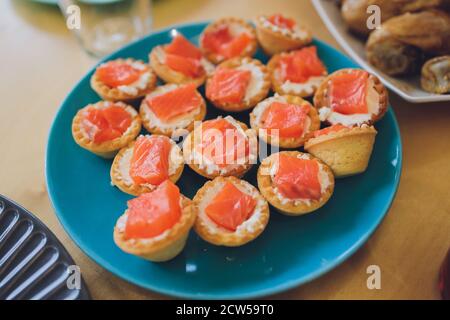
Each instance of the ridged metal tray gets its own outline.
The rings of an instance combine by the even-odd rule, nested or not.
[[[0,196],[0,300],[82,300],[91,299],[83,278],[79,277],[80,281],[77,286],[77,276],[75,276],[75,263],[64,247],[50,230],[30,212],[10,200]],[[67,286],[67,279],[71,285]]]

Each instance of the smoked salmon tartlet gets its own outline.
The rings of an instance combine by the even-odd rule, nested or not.
[[[91,87],[103,100],[116,101],[132,101],[141,98],[153,90],[156,85],[156,76],[151,68],[147,64],[142,61],[129,58],[127,59],[119,59],[106,62],[97,67],[91,79]]]
[[[204,30],[200,36],[200,47],[207,59],[215,64],[219,64],[225,60],[237,57],[252,57],[255,53],[257,49],[257,42],[255,30],[250,24],[241,19],[230,17],[232,18],[222,18],[208,25]]]
[[[388,92],[377,76],[360,69],[341,69],[328,76],[322,83],[316,92],[314,99],[314,105],[318,110],[321,121],[331,125],[336,124],[341,124],[345,126],[349,126],[367,124],[369,125],[381,119],[387,111],[388,107]]]
[[[114,241],[119,248],[125,252],[151,261],[158,262],[170,260],[179,254],[185,246],[189,232],[193,225],[196,217],[191,200],[181,194],[179,188],[169,180],[166,180],[154,190],[128,201],[128,207],[122,216],[120,216],[115,226],[113,235]]]
[[[270,74],[273,91],[281,95],[296,95],[302,97],[308,97],[313,95],[327,76],[327,69],[317,54],[317,49],[314,45],[294,51],[277,54],[272,57],[268,64],[268,69]]]
[[[271,155],[263,160],[258,170],[257,178],[259,190],[266,200],[281,213],[288,215],[300,215],[312,212],[323,206],[330,198],[334,190],[334,177],[330,168],[320,160],[306,153],[302,153],[297,151],[283,151]]]
[[[140,107],[140,115],[145,129],[154,134],[160,134],[170,136],[180,136],[193,130],[195,121],[202,121],[205,117],[207,109],[206,104],[203,98],[196,88],[195,83],[183,84],[185,85],[168,84],[158,87],[143,100]]]
[[[320,122],[318,114],[315,108],[307,101],[299,97],[287,95],[283,96],[277,95],[266,99],[259,103],[252,111],[250,115],[250,123],[252,128],[257,132],[259,137],[267,143],[284,148],[297,148],[303,145],[309,133],[320,128]]]
[[[253,130],[248,128],[245,124],[236,120],[230,116],[226,116],[225,118],[219,117],[215,119],[205,121],[196,127],[185,139],[183,146],[183,153],[185,161],[192,170],[207,178],[212,179],[218,176],[232,176],[241,177],[256,163],[257,157],[257,137]]]
[[[373,126],[363,125],[359,127],[348,127],[338,124],[326,128],[312,132],[309,137],[304,146],[306,151],[326,163],[332,170],[336,178],[346,177],[364,172],[367,168],[372,152],[377,132]]]
[[[265,98],[269,94],[270,86],[270,78],[266,67],[258,60],[246,57],[244,58],[236,58],[228,60],[219,65],[213,74],[208,79],[206,83],[206,96],[213,104],[216,108],[229,112],[239,112],[253,108],[259,102]]]
[[[233,247],[243,245],[253,240],[261,234],[267,225],[269,220],[269,207],[267,202],[253,185],[243,180],[233,177],[218,177],[213,180],[206,182],[204,186],[199,189],[193,200],[193,206],[197,216],[194,229],[199,236],[206,241],[215,245]]]
[[[177,146],[175,142],[166,136],[158,135],[141,135],[127,146],[121,149],[114,159],[111,169],[111,184],[118,187],[123,192],[136,196],[153,190],[160,184],[168,179],[175,183],[180,177],[183,171],[184,163],[181,149]]]
[[[83,148],[95,154],[105,158],[113,158],[119,150],[127,145],[139,135],[141,128],[141,120],[134,108],[122,102],[101,101],[94,104],[91,104],[79,110],[75,116],[72,123],[72,134],[76,143]]]
[[[312,41],[312,35],[310,31],[303,26],[300,26],[295,20],[280,14],[276,14],[272,15],[260,15],[256,20],[256,33],[259,43],[266,54],[271,55],[300,48],[311,43]]]
[[[171,43],[154,47],[150,53],[149,58],[151,66],[155,72],[164,82],[169,83],[181,84],[194,83],[197,87],[203,84],[208,76],[214,69],[214,65],[204,58],[201,50],[189,41],[182,35],[178,33],[174,37]]]

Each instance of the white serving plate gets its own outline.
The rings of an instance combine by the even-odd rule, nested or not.
[[[420,75],[400,78],[395,78],[387,75],[374,67],[366,60],[365,51],[365,42],[350,33],[344,21],[341,16],[339,8],[334,1],[326,0],[312,0],[312,2],[323,21],[331,33],[342,47],[350,56],[354,60],[362,67],[372,73],[378,76],[385,85],[391,90],[406,100],[413,103],[420,103],[446,101],[450,101],[450,94],[446,94],[442,95],[429,93],[421,89],[420,82]]]

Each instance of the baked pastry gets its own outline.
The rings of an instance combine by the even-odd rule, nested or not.
[[[106,62],[98,66],[91,78],[91,87],[103,100],[114,101],[122,101],[129,102],[141,98],[151,91],[156,85],[156,76],[151,68],[141,60],[136,60],[129,58],[127,59],[118,59]]]
[[[281,95],[296,95],[302,97],[307,97],[312,96],[328,74],[325,66],[317,55],[317,47],[312,46],[290,52],[286,52],[274,55],[268,63],[268,69],[270,74],[273,91]]]
[[[243,245],[253,240],[262,233],[269,221],[269,207],[266,201],[255,187],[246,181],[233,177],[218,177],[213,180],[206,182],[204,186],[199,189],[193,200],[194,209],[197,216],[194,229],[199,236],[206,241],[215,245],[233,247]]]
[[[377,76],[360,69],[341,69],[328,76],[318,89],[314,97],[314,105],[318,109],[320,120],[331,125],[338,123],[347,126],[366,124],[371,124],[381,119],[387,111],[388,107],[388,92]]]
[[[258,60],[246,57],[244,58],[236,58],[228,60],[219,65],[211,77],[209,77],[206,83],[206,97],[218,108],[230,112],[240,112],[254,107],[258,102],[262,100],[268,95],[270,88],[270,81],[269,74],[266,67]]]
[[[110,173],[111,177],[111,184],[118,187],[123,192],[136,196],[153,190],[160,184],[168,179],[175,183],[181,176],[184,166],[183,156],[181,150],[174,141],[165,136],[159,135],[141,135],[127,146],[119,151],[113,162]]]
[[[336,178],[344,177],[361,173],[366,170],[371,156],[377,132],[373,126],[363,125],[360,127],[348,127],[338,124],[313,132],[305,144],[305,150],[314,156],[320,159],[331,168]]]
[[[212,179],[218,176],[232,176],[241,177],[257,162],[257,138],[255,133],[252,129],[248,129],[246,125],[236,120],[230,116],[226,116],[225,118],[219,117],[215,119],[205,121],[194,129],[185,139],[183,146],[183,153],[185,161],[192,170],[207,178]]]
[[[181,136],[193,130],[195,121],[202,121],[207,113],[206,104],[203,98],[196,88],[195,84],[191,83],[182,85],[172,84],[168,84],[158,87],[143,100],[140,107],[140,115],[144,126],[146,130],[154,134],[160,134],[169,136]]]
[[[273,154],[262,161],[257,173],[258,186],[261,193],[269,203],[282,213],[288,215],[300,215],[312,212],[323,206],[330,198],[334,190],[334,177],[330,168],[320,160],[306,153],[302,153],[297,151],[285,151]]]
[[[166,261],[171,259],[178,255],[184,248],[190,230],[194,223],[196,217],[191,201],[180,193],[178,187],[169,180],[166,180],[153,191],[149,193],[142,194],[137,198],[128,201],[128,208],[125,212],[118,220],[114,229],[114,241],[119,248],[127,253],[132,254],[151,261],[158,262]]]
[[[286,17],[280,14],[268,15],[260,15],[256,20],[256,33],[259,43],[266,54],[271,55],[287,51],[296,49],[309,44],[312,42],[312,33],[306,28],[297,24],[295,20]]]
[[[201,51],[181,34],[177,34],[170,44],[160,45],[153,48],[149,56],[150,64],[159,78],[168,83],[185,84],[190,83],[194,83],[197,87],[203,84],[207,77],[214,69],[214,65],[204,58]]]
[[[427,61],[423,66],[421,72],[421,85],[424,90],[433,93],[441,94],[450,93],[450,55],[446,55],[433,58]]]
[[[141,120],[134,108],[121,102],[100,101],[94,104],[91,104],[79,110],[75,116],[72,123],[72,134],[76,143],[83,148],[95,154],[105,158],[113,158],[119,150],[133,141],[140,132],[141,128]]]
[[[420,71],[424,54],[431,56],[450,54],[450,16],[449,12],[438,10],[427,10],[415,13],[406,13],[402,15],[394,17],[386,21],[378,28],[371,33],[366,44],[366,52],[367,60],[373,65],[385,73],[392,76],[398,75],[413,74]]]
[[[304,145],[305,139],[309,132],[320,129],[320,122],[318,114],[315,108],[307,101],[299,97],[289,95],[281,96],[277,95],[268,98],[259,103],[252,111],[250,115],[250,122],[251,126],[266,143],[284,148],[297,148]]]
[[[204,30],[200,36],[200,46],[206,58],[213,63],[216,64],[228,59],[238,57],[252,57],[255,53],[257,49],[257,43],[255,31],[253,27],[242,19],[234,18],[222,18],[208,25]]]

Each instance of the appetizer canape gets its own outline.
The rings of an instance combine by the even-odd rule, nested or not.
[[[270,78],[266,67],[258,60],[246,57],[244,58],[236,58],[228,60],[219,65],[211,77],[208,78],[206,85],[206,97],[218,108],[230,112],[240,112],[254,107],[259,102],[265,98],[268,94],[270,89]]]
[[[127,59],[119,59],[106,62],[97,67],[91,79],[91,86],[93,90],[97,92],[102,99],[112,101],[132,101],[142,97],[152,91],[156,84],[156,76],[150,67],[142,61],[129,58]]]
[[[153,48],[149,57],[151,66],[155,72],[161,79],[167,83],[185,84],[190,83],[194,83],[197,87],[203,84],[209,74],[214,70],[214,66],[207,60],[203,56],[201,51],[193,44],[180,34],[177,34],[173,39],[171,43],[166,45],[160,45]]]
[[[331,125],[336,124],[341,124],[345,126],[349,126],[367,124],[371,124],[381,119],[387,111],[388,105],[388,94],[386,89],[376,76],[360,69],[341,69],[328,76],[319,87],[314,97],[314,105],[318,109],[320,120]]]
[[[292,95],[296,95],[302,97],[307,97],[312,96],[328,74],[325,66],[318,56],[316,46],[312,46],[290,52],[286,52],[274,55],[271,59],[268,64],[273,90],[277,93],[283,95],[287,94]]]
[[[358,174],[364,172],[367,168],[372,152],[377,132],[373,126],[363,125],[360,127],[347,127],[340,124],[337,124],[332,126],[313,132],[305,144],[305,150],[325,163],[331,168],[336,178]]]
[[[446,55],[433,58],[427,61],[423,66],[421,72],[421,85],[423,89],[429,92],[434,93],[441,94],[450,93],[450,55]]]
[[[299,97],[287,95],[281,96],[277,95],[266,99],[259,103],[252,111],[250,115],[250,122],[251,126],[266,143],[285,148],[297,148],[303,145],[309,132],[320,129],[320,122],[318,114],[315,108],[307,101]]]
[[[310,31],[304,27],[298,25],[295,20],[286,17],[280,14],[275,14],[270,16],[264,15],[259,16],[256,20],[256,33],[258,41],[265,52],[270,55],[299,48],[312,42],[312,36]]]
[[[114,241],[119,248],[127,253],[132,254],[151,261],[158,262],[170,260],[179,254],[184,248],[190,230],[194,223],[196,217],[193,208],[191,200],[180,194],[178,187],[169,180],[166,180],[150,193],[146,193],[141,195],[137,198],[128,201],[128,208],[125,212],[118,220],[114,229]]]
[[[243,245],[253,240],[261,234],[265,228],[269,220],[269,207],[266,201],[255,187],[246,181],[233,177],[218,177],[213,180],[207,182],[203,187],[199,189],[193,200],[195,210],[197,217],[194,227],[194,229],[200,237],[206,241],[215,245],[227,246],[231,247]]]
[[[183,151],[185,162],[197,173],[207,178],[212,179],[218,176],[232,176],[241,177],[249,170],[256,161],[257,155],[257,140],[256,135],[252,129],[248,129],[246,125],[236,120],[230,116],[226,116],[225,118],[219,117],[215,119],[206,121],[197,126],[185,139],[183,146]]]
[[[119,151],[113,162],[110,173],[111,177],[111,184],[117,187],[124,192],[136,196],[153,190],[160,184],[168,179],[175,183],[180,177],[184,167],[184,163],[181,149],[176,144],[174,141],[165,136],[159,135],[147,135],[145,136],[140,136],[133,142]]]
[[[91,104],[79,110],[73,120],[72,125],[72,134],[76,143],[83,148],[88,150],[95,154],[105,158],[113,158],[119,150],[133,141],[140,132],[141,128],[141,121],[138,114],[134,108],[121,102],[100,101],[94,104]]]
[[[242,19],[234,18],[222,18],[208,25],[204,30],[200,36],[200,46],[206,58],[213,63],[217,64],[227,59],[238,57],[252,57],[255,53],[257,49],[257,44],[256,35],[253,27]]]
[[[187,131],[192,131],[194,127],[194,122],[203,120],[206,114],[206,104],[203,98],[196,88],[195,84],[191,83],[182,85],[172,84],[168,84],[158,87],[143,100],[140,109],[140,115],[144,126],[146,130],[154,134],[160,134],[169,136],[182,135]]]
[[[302,153],[297,151],[285,151],[273,154],[263,160],[258,170],[257,178],[259,190],[268,202],[282,213],[288,215],[300,215],[312,212],[323,206],[330,198],[334,190],[334,177],[330,168],[320,160],[306,153]]]

